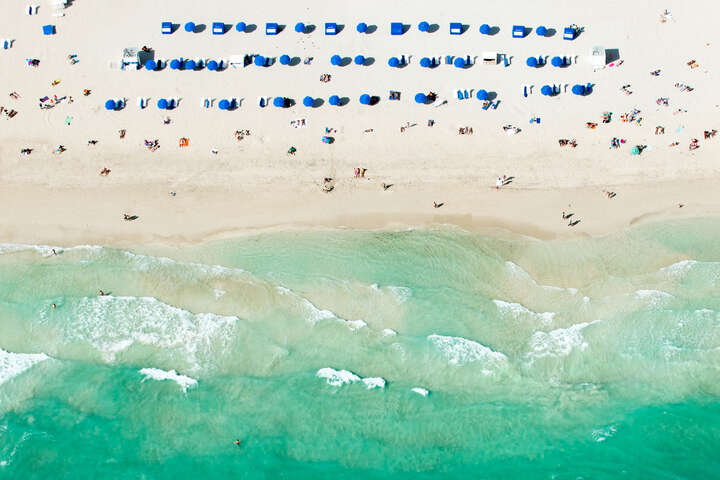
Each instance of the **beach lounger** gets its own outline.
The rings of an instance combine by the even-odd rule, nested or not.
[[[258,97],[258,103],[259,107],[264,108],[266,105],[265,99],[262,97]]]
[[[230,99],[230,108],[233,109],[237,108],[239,105],[236,97],[234,97]]]
[[[482,107],[480,107],[484,110],[488,110],[491,104],[489,101],[485,101]]]
[[[463,94],[461,90],[457,90],[457,96],[459,100],[463,100],[464,99]]]
[[[466,88],[463,93],[464,99],[468,99],[469,97],[468,91]]]
[[[31,5],[27,4],[29,5],[26,5],[25,10],[26,15],[32,15],[32,13],[33,9]]]
[[[497,100],[492,104],[492,108],[493,110],[497,109],[498,106],[500,102],[500,100]],[[539,117],[537,120],[537,123],[539,123]]]
[[[138,108],[143,109],[144,101],[143,97],[137,97],[137,99],[136,103],[138,107]]]
[[[470,66],[471,65],[473,64],[471,59],[470,55],[467,55],[466,61],[466,65]]]
[[[526,98],[528,95],[528,91],[527,86],[523,86],[523,96]]]
[[[451,55],[447,55],[445,61],[446,64],[452,64],[453,62],[453,57]]]

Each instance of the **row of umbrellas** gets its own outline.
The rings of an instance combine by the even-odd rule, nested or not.
[[[218,103],[219,110],[229,110],[235,108],[236,104],[235,99],[221,99]],[[175,101],[163,98],[159,98],[156,105],[158,109],[170,109],[175,107]],[[293,101],[285,97],[274,97],[273,104],[276,107],[283,108],[292,105]],[[417,93],[414,98],[416,103],[421,104],[433,103],[434,99],[430,99],[425,93]],[[362,94],[359,98],[359,103],[365,105],[369,105],[377,102],[377,98],[367,94]],[[105,104],[106,110],[117,110],[120,106],[114,99],[108,99]],[[305,96],[302,101],[304,107],[313,107],[317,99],[311,96]],[[342,102],[341,97],[337,95],[333,95],[328,98],[328,103],[333,106],[339,106]],[[486,100],[488,97],[488,92],[482,89],[477,91],[476,96],[479,100]]]
[[[573,94],[581,96],[586,95],[591,93],[592,89],[590,83],[586,86],[579,84],[575,84],[571,89]],[[541,94],[545,96],[549,96],[553,95],[559,92],[556,92],[555,88],[548,85],[543,85],[541,88]]]
[[[437,30],[437,25],[432,25],[426,21],[420,21],[417,27],[420,32],[432,33]],[[314,28],[302,22],[297,22],[294,27],[294,31],[298,33],[310,33]],[[499,27],[492,27],[488,24],[482,24],[479,28],[480,34],[488,35],[492,33],[494,28],[496,31]],[[196,23],[191,21],[184,24],[184,31],[191,33],[198,31]],[[357,32],[362,33],[368,33],[370,29],[366,22],[359,22],[356,27]],[[245,32],[249,30],[247,23],[242,21],[235,24],[235,30],[239,32]],[[536,35],[544,37],[548,35],[549,29],[544,26],[539,26],[535,29]]]
[[[536,57],[528,57],[526,60],[526,65],[533,68],[544,65],[544,61],[542,56]],[[551,59],[551,64],[555,67],[561,67],[569,64],[566,61],[565,57],[555,56]]]

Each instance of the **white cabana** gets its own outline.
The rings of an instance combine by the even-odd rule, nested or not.
[[[590,52],[589,61],[594,69],[603,68],[606,63],[606,52],[604,47],[600,46],[593,46]]]
[[[124,49],[123,50],[121,65],[121,69],[124,69],[128,66],[134,66],[136,70],[140,64],[139,53],[139,49],[135,47],[129,47]]]

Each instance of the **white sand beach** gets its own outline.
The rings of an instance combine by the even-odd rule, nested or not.
[[[711,23],[718,7],[709,3],[702,8],[675,0],[664,3],[610,1],[590,6],[576,2],[454,2],[451,9],[427,2],[367,2],[350,10],[331,2],[238,4],[234,2],[175,0],[109,2],[74,0],[56,16],[49,2],[40,2],[37,14],[26,15],[26,2],[8,0],[0,24],[0,37],[15,40],[0,53],[2,107],[18,112],[12,119],[3,114],[0,135],[0,242],[67,244],[94,243],[193,242],[269,228],[402,228],[449,224],[471,229],[503,228],[541,238],[606,234],[637,222],[671,216],[711,215],[720,212],[718,155],[720,138],[704,138],[703,132],[718,128],[718,33]],[[156,59],[228,59],[234,55],[313,57],[311,64],[190,71],[117,69],[124,48],[150,46]],[[255,31],[211,35],[211,24],[217,21],[255,25]],[[498,104],[486,111],[475,97],[458,100],[457,91],[486,89]],[[593,46],[603,46],[611,56],[605,68],[594,70],[588,57]],[[331,66],[331,55],[371,57],[372,65]],[[288,108],[258,107],[258,96],[291,98],[296,104]],[[465,70],[444,64],[446,55],[474,58],[476,63]],[[507,55],[510,65],[483,65],[481,56],[486,51]],[[563,40],[563,28],[574,23],[584,29],[574,41]],[[156,108],[157,99],[179,97],[179,107],[166,111]],[[107,112],[104,102],[113,98],[127,98],[125,109]],[[337,36],[325,36],[323,24],[329,20],[345,26]],[[242,99],[237,110],[217,109],[220,98]],[[416,104],[414,94],[432,92],[439,97],[430,105]],[[548,64],[538,69],[526,66],[527,56],[546,56]],[[286,27],[277,36],[265,36],[265,23],[274,21]],[[418,65],[422,57],[440,57],[444,62],[431,70]],[[463,35],[449,35],[448,25],[455,20],[469,26]],[[511,38],[513,24],[533,28],[526,38]],[[592,84],[592,93],[581,97],[570,93],[573,85]],[[402,36],[389,35],[393,20],[411,26]],[[572,58],[571,65],[556,69],[549,62],[554,55]],[[389,68],[387,58],[404,56],[410,61],[404,68]],[[46,110],[37,106],[44,97],[68,97]],[[323,105],[308,109],[301,101],[306,95],[323,99]],[[160,34],[163,20],[181,25],[172,35]],[[327,100],[333,94],[350,99],[348,105],[332,107]],[[371,34],[359,34],[354,27],[361,21],[378,28]],[[357,99],[365,93],[379,97],[377,105],[361,105]],[[543,96],[541,86],[560,84],[560,95]],[[417,31],[420,20],[439,25],[435,33]],[[200,34],[183,31],[187,20],[206,27]],[[495,35],[482,35],[478,30],[483,22],[500,29]],[[316,28],[309,34],[294,32],[298,20]],[[557,32],[543,39],[534,30],[540,24]],[[571,228],[561,216],[565,210],[581,222]],[[513,180],[498,191],[494,181],[503,174]],[[620,120],[636,108],[641,122]],[[57,34],[43,36],[42,25],[54,24]],[[149,151],[143,142],[158,139],[160,149]],[[576,140],[577,147],[559,146],[558,139]],[[388,100],[389,90],[402,92],[399,102]],[[216,99],[212,109],[201,106],[203,97]],[[323,192],[324,178],[332,178],[333,191]],[[146,109],[136,107],[137,97],[150,99]],[[238,141],[233,132],[248,129],[251,134]],[[505,134],[506,124],[521,129],[516,135]],[[610,123],[602,123],[602,112],[613,112]],[[609,148],[613,138],[626,140],[617,148]],[[305,119],[305,127],[294,128],[290,121]],[[366,169],[365,178],[355,178],[355,168]],[[460,127],[471,127],[473,134],[458,135]],[[137,215],[136,221],[123,221],[123,214]],[[644,146],[640,155],[630,154],[634,146]],[[28,66],[26,59],[39,59],[39,66]],[[525,98],[522,87],[531,85],[533,91]],[[698,149],[689,150],[691,139],[698,139]],[[333,136],[333,144],[322,143],[322,136]],[[189,146],[179,147],[179,138],[188,138]],[[330,82],[319,82],[322,74],[331,74]]]

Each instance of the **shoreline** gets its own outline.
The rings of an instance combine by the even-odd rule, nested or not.
[[[65,246],[87,244],[120,247],[147,245],[182,246],[201,244],[239,236],[281,231],[313,231],[332,230],[393,231],[413,229],[458,229],[490,235],[518,235],[541,240],[550,240],[609,235],[642,223],[671,219],[714,216],[720,211],[720,203],[706,192],[718,183],[716,178],[697,180],[691,189],[679,182],[662,182],[619,185],[608,189],[618,194],[609,200],[600,187],[537,189],[524,189],[509,185],[498,190],[492,187],[480,188],[464,184],[438,183],[395,185],[385,192],[376,181],[353,181],[354,190],[343,184],[331,193],[324,193],[315,185],[289,185],[285,189],[247,188],[241,191],[176,187],[176,196],[169,195],[170,186],[162,184],[132,185],[106,185],[101,188],[58,188],[41,185],[9,184],[0,192],[0,204],[4,206],[5,214],[0,221],[0,243]],[[563,211],[570,212],[581,222],[572,228],[561,217]],[[136,221],[123,221],[123,213],[139,216]],[[17,198],[23,198],[22,208],[12,208]],[[433,208],[433,201],[444,204],[440,209]]]

